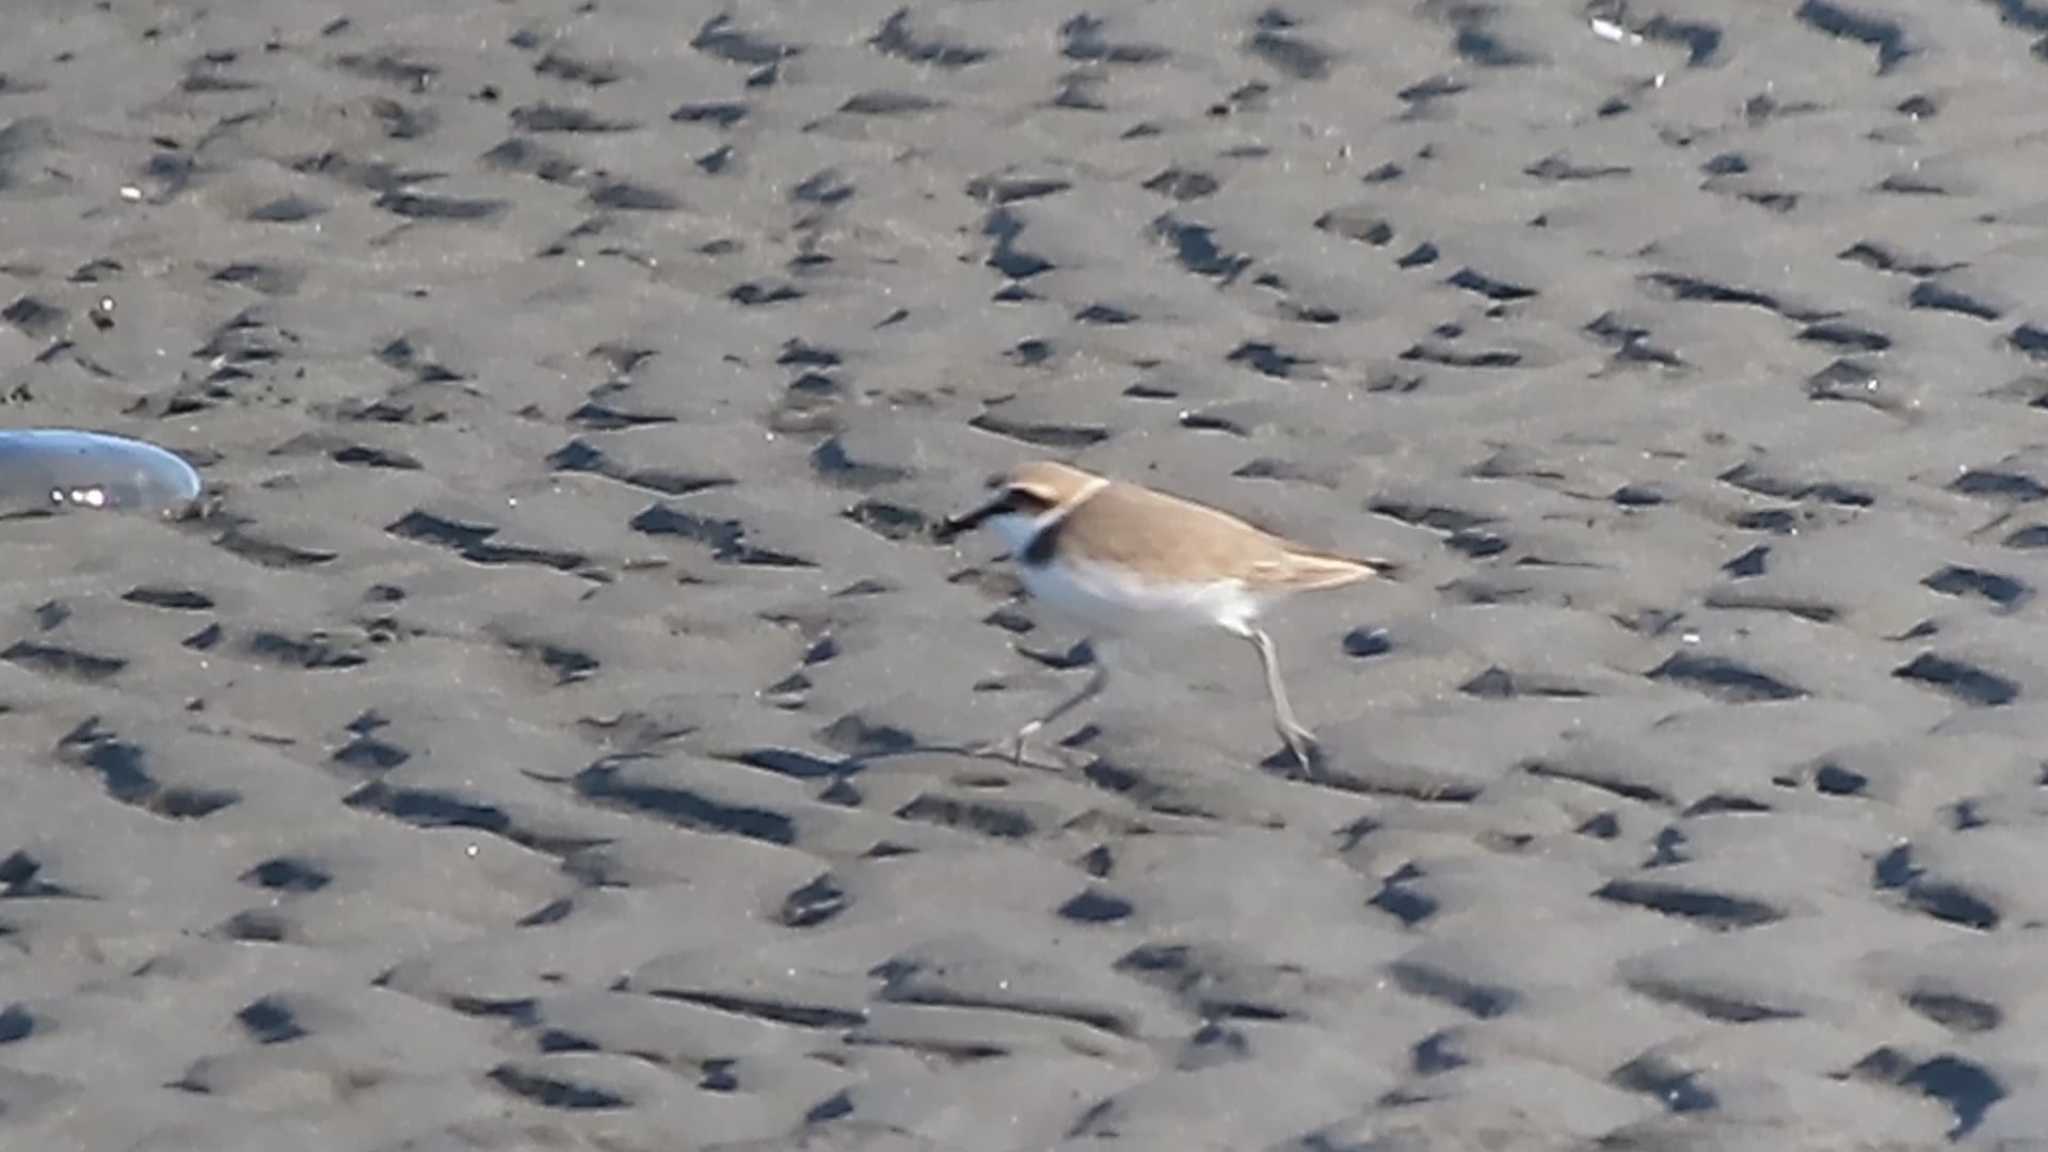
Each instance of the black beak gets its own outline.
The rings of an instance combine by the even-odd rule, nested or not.
[[[971,530],[990,517],[1006,511],[1014,507],[1010,492],[1003,492],[974,510],[945,519],[934,528],[933,537],[938,542],[943,543],[964,532]]]

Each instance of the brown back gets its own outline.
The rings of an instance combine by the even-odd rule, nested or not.
[[[1310,589],[1341,585],[1374,575],[1374,562],[1308,549],[1266,532],[1220,510],[1140,486],[1118,482],[1098,490],[1065,515],[1060,534],[1066,545],[1081,548],[1099,560],[1175,582],[1192,582],[1221,575],[1245,582],[1248,586],[1281,589]]]

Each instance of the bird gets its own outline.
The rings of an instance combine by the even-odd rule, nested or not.
[[[1182,630],[1214,628],[1243,639],[1256,650],[1263,668],[1274,727],[1305,774],[1320,779],[1315,736],[1297,718],[1288,698],[1275,645],[1258,622],[1263,613],[1297,593],[1335,588],[1378,577],[1392,578],[1398,567],[1393,561],[1321,551],[1262,529],[1218,508],[1133,482],[1115,480],[1056,460],[1027,461],[991,480],[992,496],[971,510],[943,518],[933,532],[941,544],[985,524],[1004,542],[1022,584],[1033,599],[1084,627],[1091,642],[1150,628]],[[1024,725],[1007,743],[1014,763],[1023,764],[1027,739],[1098,694],[1108,685],[1108,665],[1098,657],[1089,680],[1079,691]]]

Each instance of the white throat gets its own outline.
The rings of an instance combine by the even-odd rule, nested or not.
[[[989,527],[997,536],[1012,555],[1020,554],[1043,525],[1051,523],[1058,514],[1057,509],[1033,518],[1019,513],[1004,513],[991,517],[987,522]]]

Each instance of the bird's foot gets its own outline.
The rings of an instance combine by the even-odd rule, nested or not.
[[[1299,776],[1313,782],[1319,782],[1325,779],[1321,748],[1314,735],[1302,727],[1281,727],[1280,733],[1300,770]]]
[[[1000,758],[1017,767],[1031,767],[1045,770],[1065,772],[1072,766],[1062,761],[1038,761],[1029,757],[1027,744],[1030,738],[1043,728],[1043,721],[1033,721],[1020,729],[1011,737],[986,741],[966,750],[967,754],[975,756]]]

